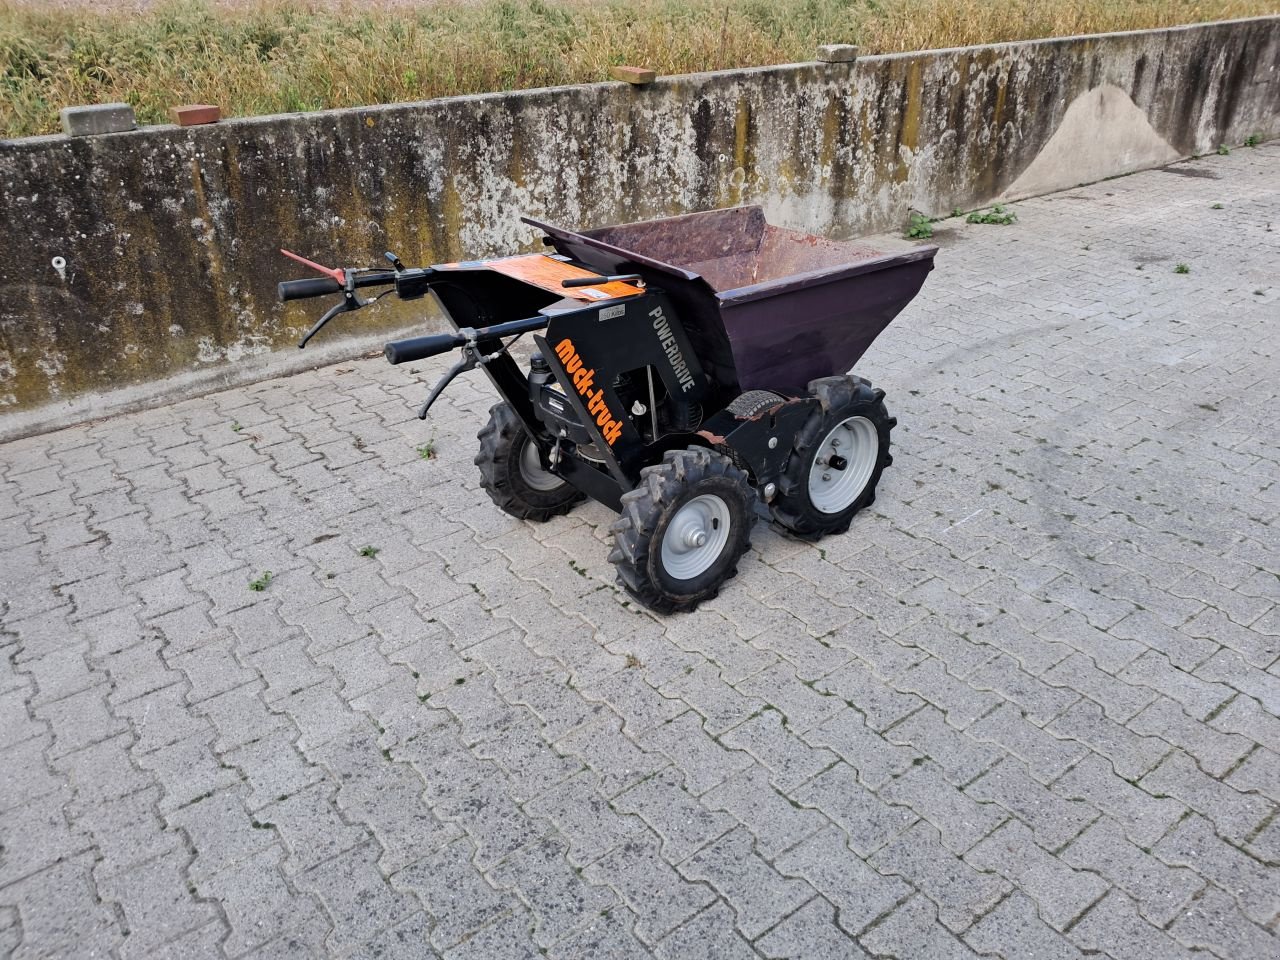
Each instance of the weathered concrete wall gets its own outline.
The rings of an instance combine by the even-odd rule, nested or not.
[[[328,262],[374,263],[387,248],[418,264],[519,251],[536,239],[517,219],[522,212],[571,225],[595,225],[750,202],[763,203],[774,222],[839,237],[901,226],[910,207],[933,214],[1075,185],[1259,137],[1280,137],[1280,16],[1182,28],[866,58],[853,65],[802,64],[661,79],[647,88],[605,84],[226,122],[212,127],[162,127],[89,139],[38,138],[0,143],[4,230],[0,230],[0,434],[174,391],[262,375],[265,354],[291,345],[317,311],[317,301],[281,306],[273,300],[276,280],[303,275],[275,252],[282,245]],[[334,323],[353,339],[331,350],[353,352],[414,315],[379,308]],[[294,360],[275,353],[274,369]]]

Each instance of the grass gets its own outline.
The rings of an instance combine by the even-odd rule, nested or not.
[[[1017,220],[1016,212],[1000,204],[996,204],[988,211],[974,211],[968,215],[966,222],[972,224],[983,224],[1010,225]]]
[[[201,102],[220,104],[227,116],[300,111],[607,79],[609,66],[626,63],[668,74],[812,59],[818,43],[854,42],[868,54],[1160,26],[1275,12],[1277,0],[1080,0],[1055,4],[1037,0],[438,0],[412,7],[379,1],[241,0],[221,5],[204,0],[156,0],[140,16],[126,0],[47,5],[0,0],[0,137],[48,133],[58,129],[58,110],[65,105],[118,101],[132,103],[141,123],[167,122],[170,105]]]

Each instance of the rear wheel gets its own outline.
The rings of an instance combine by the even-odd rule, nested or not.
[[[736,574],[738,560],[750,545],[750,532],[755,520],[756,496],[745,473],[726,456],[695,446],[683,451],[667,451],[662,463],[642,469],[640,485],[622,497],[622,514],[614,525],[615,547],[608,558],[615,564],[619,582],[637,601],[660,613],[687,611],[717,594],[724,582]]]
[[[885,409],[883,392],[858,377],[829,377],[810,382],[808,391],[821,402],[794,439],[792,450],[779,483],[779,493],[769,505],[775,522],[792,535],[813,541],[829,534],[846,532],[854,514],[874,502],[876,486],[884,468],[891,464],[890,432],[896,422]]]
[[[532,440],[512,408],[505,401],[491,408],[489,421],[479,433],[480,448],[474,461],[480,469],[482,485],[495,504],[505,512],[517,518],[543,522],[567,512],[585,496],[561,478],[548,470],[537,445]]]

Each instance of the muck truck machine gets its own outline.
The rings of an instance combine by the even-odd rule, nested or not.
[[[783,532],[808,540],[846,532],[854,515],[872,502],[881,473],[890,463],[890,432],[896,422],[886,411],[883,391],[847,372],[918,291],[932,267],[936,246],[888,254],[768,225],[760,207],[743,207],[575,232],[529,219],[551,252],[408,269],[390,253],[390,268],[327,269],[290,255],[327,276],[280,283],[281,301],[340,293],[342,298],[309,330],[301,347],[333,317],[368,305],[358,291],[378,287],[409,301],[432,293],[457,331],[386,343],[385,359],[397,365],[457,350],[460,358],[433,388],[418,413],[420,418],[458,373],[482,367],[502,399],[491,409],[476,458],[484,488],[497,506],[515,518],[547,522],[589,497],[620,513],[612,528],[617,579],[632,597],[660,614],[689,610],[713,596],[735,574],[762,502]],[[526,372],[507,350],[516,338],[530,332],[537,345]]]

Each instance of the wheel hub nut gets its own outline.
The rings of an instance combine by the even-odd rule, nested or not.
[[[707,543],[707,535],[704,529],[699,528],[695,528],[686,532],[684,539],[685,545],[691,548],[701,548]]]

